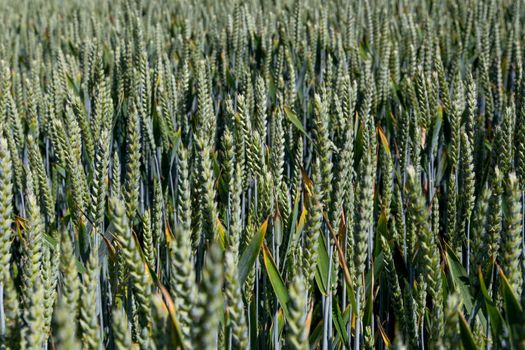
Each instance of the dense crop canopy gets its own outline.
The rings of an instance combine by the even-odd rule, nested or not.
[[[525,44],[525,5],[523,0],[349,0],[197,0],[0,0],[0,349],[306,349],[525,349],[524,237],[525,163],[525,75],[522,51]]]

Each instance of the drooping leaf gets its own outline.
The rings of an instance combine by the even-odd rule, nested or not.
[[[289,107],[285,106],[284,109],[285,115],[290,122],[304,135],[308,138],[308,140],[312,141],[311,138],[306,131],[303,126],[303,125],[297,116]]]
[[[470,292],[469,285],[469,281],[464,268],[458,259],[449,245],[447,245],[447,249],[445,253],[448,268],[449,276],[448,274],[450,284],[449,289],[454,290],[458,292],[465,307],[467,311],[467,314],[469,314],[473,311],[474,299]]]
[[[465,350],[477,350],[478,348],[474,339],[474,337],[470,328],[463,314],[460,312],[458,316],[459,316],[460,322],[459,321],[460,327],[460,331],[462,343]]]
[[[286,266],[284,265],[289,263],[288,260],[290,252],[292,248],[297,246],[300,236],[305,224],[307,209],[305,208],[302,209],[301,214],[298,220],[299,210],[300,193],[298,193],[294,202],[294,208],[290,220],[290,230],[287,242],[287,247],[284,253],[284,263],[281,271],[285,271],[284,270]]]
[[[43,234],[44,239],[44,243],[50,248],[54,249],[57,248],[59,243],[57,239],[50,235],[46,233]]]
[[[507,278],[501,269],[499,271],[499,276],[501,280],[501,286],[503,291],[503,295],[505,304],[506,314],[509,323],[517,323],[522,321],[522,308],[520,303],[517,297],[511,287]]]
[[[488,316],[490,320],[490,324],[493,337],[497,339],[500,335],[502,331],[503,318],[502,318],[501,314],[498,310],[487,290],[481,267],[478,271],[480,285],[480,289],[483,296],[485,309]]]
[[[263,244],[263,259],[267,274],[271,285],[279,303],[284,312],[285,316],[289,317],[288,307],[289,295],[288,291],[281,276],[270,251],[264,242]]]
[[[381,127],[377,127],[377,131],[379,135],[381,142],[382,145],[384,149],[387,154],[390,154],[390,147],[387,139]]]
[[[329,269],[331,260],[330,259],[324,235],[319,235],[318,240],[318,258],[315,279],[317,283],[319,289],[323,295],[327,295],[329,290],[328,279]],[[331,269],[331,273],[330,280],[333,281],[335,277],[335,269]]]
[[[240,285],[244,285],[247,277],[254,265],[258,255],[261,249],[267,229],[268,223],[268,219],[266,219],[260,227],[256,235],[252,239],[241,256],[238,267],[238,276]]]
[[[336,331],[338,335],[342,340],[345,347],[350,348],[350,344],[348,336],[346,329],[346,323],[343,318],[339,304],[339,302],[337,298],[333,298],[332,303],[333,301],[333,311],[332,309],[334,323]]]
[[[521,305],[507,278],[500,268],[499,273],[504,303],[505,316],[509,330],[511,343],[515,349],[522,349],[525,344],[525,314]]]
[[[285,323],[284,316],[282,309],[277,310],[277,321],[278,325],[277,330],[277,337],[279,340],[281,336],[284,328]],[[273,320],[270,329],[270,333],[271,335],[270,339],[275,339],[275,316],[271,319]]]

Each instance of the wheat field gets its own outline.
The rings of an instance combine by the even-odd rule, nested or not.
[[[354,349],[525,349],[524,237],[525,165],[525,75],[522,49],[525,44],[525,2],[521,0],[186,0],[0,0],[0,350],[200,349]]]

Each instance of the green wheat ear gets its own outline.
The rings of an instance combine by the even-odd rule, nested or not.
[[[223,259],[221,250],[216,244],[212,244],[208,250],[205,264],[196,304],[192,311],[193,326],[192,331],[192,340],[195,347],[203,349],[214,348],[217,346],[218,332],[220,321],[220,317],[219,313],[222,306],[222,295],[221,291],[223,282]]]
[[[504,196],[504,204],[506,207],[503,218],[503,223],[502,246],[501,245],[502,266],[510,283],[514,290],[519,292],[522,288],[523,276],[520,270],[523,257],[521,255],[522,210],[522,206],[520,202],[520,192],[518,189],[518,181],[515,174],[511,173],[508,178]]]
[[[287,326],[286,324],[287,332],[286,343],[290,349],[308,349],[307,331],[306,326],[307,310],[307,292],[304,278],[299,268],[297,271],[289,287],[290,299],[291,300],[289,310],[290,316],[287,320]]]
[[[110,202],[111,216],[115,231],[116,237],[121,248],[123,262],[126,267],[129,274],[133,295],[137,304],[140,327],[147,328],[151,326],[150,296],[151,282],[148,270],[142,259],[134,236],[131,230],[122,201],[116,198],[112,198]]]
[[[236,348],[243,349],[247,349],[249,344],[248,331],[246,320],[245,310],[239,283],[237,279],[238,272],[237,265],[237,260],[235,256],[232,252],[225,252],[225,272],[224,270],[225,285],[224,296],[228,314],[229,326],[232,333],[233,343]]]
[[[96,226],[103,230],[103,226],[105,214],[106,198],[108,191],[107,186],[109,174],[108,172],[110,160],[111,136],[110,132],[107,128],[103,128],[97,143],[93,179],[93,188],[91,204],[92,217]]]
[[[7,143],[0,130],[0,263],[5,267],[9,266],[10,256],[11,252],[12,232],[11,227],[13,211],[13,189],[11,159]],[[0,281],[3,281],[3,273],[0,279]]]
[[[138,113],[135,104],[132,104],[128,116],[127,124],[126,147],[127,158],[125,165],[126,173],[125,171],[124,190],[124,197],[126,201],[126,215],[132,222],[135,217],[139,199],[140,165],[141,152],[140,147],[141,139],[139,126]]]
[[[26,188],[27,192],[27,216],[28,224],[26,228],[26,234],[27,236],[23,251],[24,255],[24,261],[22,278],[23,284],[23,299],[24,303],[29,304],[35,303],[33,293],[36,289],[38,285],[42,283],[40,275],[41,271],[42,255],[42,242],[45,229],[43,219],[40,212],[40,208],[37,203],[34,192],[34,185],[32,177],[28,171]]]
[[[195,272],[193,268],[192,259],[191,232],[181,224],[180,226],[175,228],[176,239],[170,250],[172,268],[170,278],[170,287],[173,298],[178,311],[177,315],[181,328],[184,339],[183,343],[190,346],[191,342],[192,309],[193,311],[196,288]]]
[[[56,340],[56,345],[61,348],[75,350],[79,350],[82,348],[79,340],[76,334],[76,328],[71,326],[77,322],[75,315],[77,315],[68,303],[65,298],[59,296],[53,319],[54,336]]]
[[[407,325],[404,316],[406,312],[404,308],[404,303],[401,289],[398,276],[395,267],[391,249],[390,245],[387,241],[385,237],[381,236],[381,243],[384,254],[385,274],[389,284],[390,292],[392,296],[392,300],[396,317],[399,323],[399,328],[403,334],[408,334]]]
[[[360,166],[359,181],[356,187],[356,210],[354,238],[354,267],[358,275],[357,280],[362,279],[361,276],[365,270],[368,251],[368,237],[371,227],[373,212],[373,185],[371,157],[370,152],[368,151],[363,154],[362,164]]]
[[[23,333],[21,330],[21,324],[24,322],[21,316],[22,314],[22,307],[16,287],[12,276],[10,272],[6,272],[3,278],[3,289],[4,310],[6,329],[5,339],[4,341],[6,345],[15,348],[21,344],[22,339],[20,339]]]
[[[445,320],[444,331],[444,335],[441,341],[446,348],[455,348],[460,346],[459,329],[459,315],[461,304],[461,300],[457,294],[449,295],[446,303],[444,319]]]
[[[97,309],[97,286],[99,282],[99,274],[100,268],[99,264],[98,251],[94,248],[90,254],[89,259],[86,265],[86,271],[83,275],[83,279],[81,289],[80,308],[79,319],[81,338],[83,348],[94,350],[99,349],[102,343],[101,340],[101,330],[98,322]]]
[[[40,349],[45,341],[47,341],[48,334],[46,334],[45,330],[44,299],[44,289],[42,284],[38,279],[33,285],[31,299],[25,304],[24,315],[24,319],[28,327],[23,329],[24,341],[28,349]]]
[[[322,210],[320,190],[320,169],[319,160],[315,159],[312,170],[312,176],[314,183],[314,187],[312,190],[312,194],[308,201],[307,208],[307,212],[306,227],[304,233],[303,266],[306,283],[309,293],[314,283],[314,279],[317,269],[319,236],[322,234],[321,228],[322,222]]]
[[[461,188],[460,192],[461,204],[460,208],[461,212],[461,218],[462,220],[461,225],[462,238],[466,239],[465,231],[470,229],[470,222],[475,200],[475,187],[476,189],[475,177],[472,140],[465,131],[462,131],[461,136],[461,169],[460,173],[461,179]]]
[[[27,143],[30,161],[30,165],[36,179],[39,195],[46,217],[48,221],[53,221],[55,213],[55,201],[51,192],[51,189],[49,185],[49,180],[45,170],[43,160],[35,138],[30,134],[27,138]]]
[[[50,329],[53,311],[57,295],[57,289],[59,270],[60,251],[44,246],[43,251],[41,274],[44,291],[44,311],[45,323],[44,330],[46,334],[50,334]]]
[[[217,204],[215,200],[215,192],[214,188],[215,180],[211,160],[212,153],[211,146],[209,145],[207,140],[199,139],[197,143],[199,163],[200,190],[200,194],[202,197],[200,210],[202,213],[202,221],[201,226],[206,236],[200,238],[205,241],[211,240],[217,238],[218,228],[218,221]]]
[[[243,232],[242,211],[242,179],[240,175],[240,166],[238,163],[235,168],[235,173],[230,192],[230,231],[226,240],[228,246],[228,250],[232,252],[235,261],[238,261],[240,257],[239,250],[240,248],[241,236]]]
[[[155,270],[156,262],[155,264],[156,258],[156,251],[154,245],[152,229],[151,218],[151,210],[146,210],[143,216],[142,223],[143,246],[144,256],[148,265],[150,269]]]
[[[192,222],[191,209],[191,198],[189,172],[189,167],[188,152],[183,145],[180,145],[178,151],[178,159],[177,168],[179,177],[178,182],[177,194],[178,198],[177,205],[177,216],[181,225],[186,230],[190,230]],[[195,249],[199,246],[197,238],[193,244]]]
[[[130,331],[128,325],[128,321],[124,310],[120,309],[115,309],[112,313],[112,324],[114,344],[115,349],[120,350],[124,350],[132,348],[132,343]]]
[[[428,290],[428,294],[434,299],[434,309],[432,310],[435,318],[433,323],[434,331],[441,333],[441,323],[442,281],[439,253],[435,242],[435,238],[431,230],[429,213],[423,196],[418,178],[416,176],[415,168],[411,166],[407,170],[408,179],[407,182],[408,207],[407,209],[417,233],[417,237],[420,247],[416,261],[418,269],[423,274]]]
[[[492,178],[491,191],[491,196],[489,201],[486,225],[486,240],[484,243],[485,250],[491,259],[495,259],[498,255],[499,250],[502,224],[502,193],[503,189],[502,182],[502,172],[496,167],[494,171],[494,178]]]

